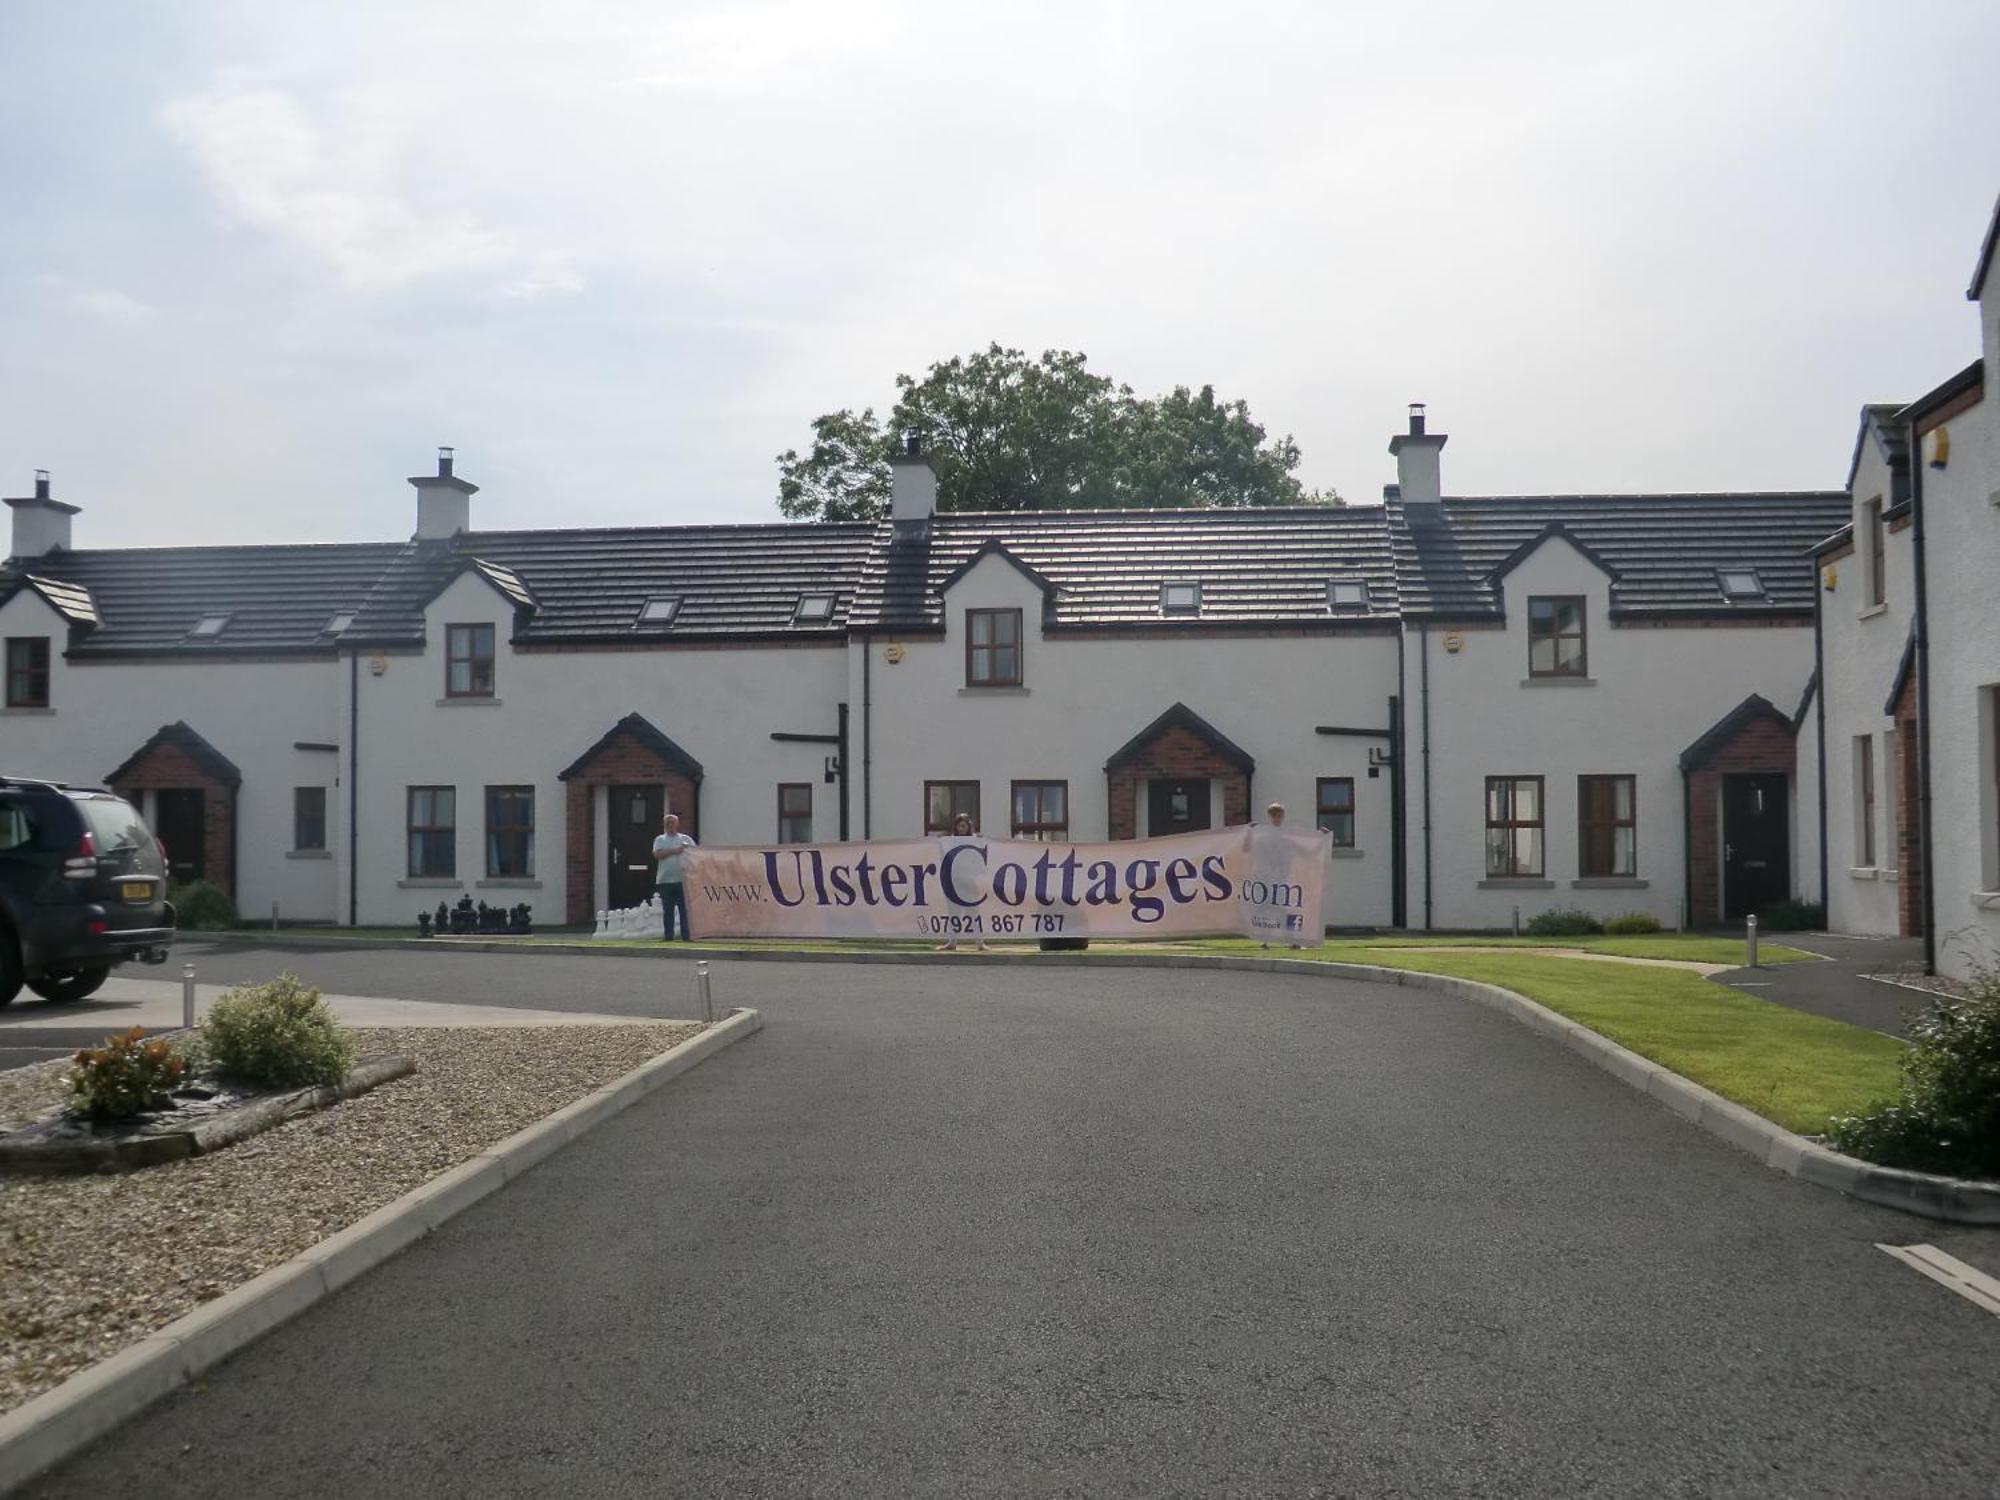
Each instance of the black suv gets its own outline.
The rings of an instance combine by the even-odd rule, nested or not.
[[[174,932],[163,851],[133,805],[106,791],[71,788],[57,783],[0,777],[0,1007],[12,1002],[24,984],[49,1000],[78,1000],[97,991],[114,965],[136,958],[149,963],[164,963]]]

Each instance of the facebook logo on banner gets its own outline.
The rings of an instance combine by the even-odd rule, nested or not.
[[[1303,918],[1296,914],[1287,914],[1284,918],[1284,926],[1286,931],[1297,931],[1303,927]]]

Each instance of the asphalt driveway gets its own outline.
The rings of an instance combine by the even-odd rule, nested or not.
[[[1433,994],[1323,980],[1169,971],[717,964],[718,999],[763,1008],[767,1026],[74,1460],[35,1494],[706,1495],[1990,1495],[2000,1464],[2000,1321],[1891,1260],[1875,1243],[1937,1242],[1970,1259],[1994,1240],[1867,1207],[1765,1171],[1569,1053],[1488,1011]],[[388,952],[233,953],[199,957],[204,980],[265,976],[282,962],[343,993],[689,1015],[692,966],[643,960]]]

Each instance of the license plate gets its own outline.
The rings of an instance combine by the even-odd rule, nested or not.
[[[128,881],[120,883],[120,896],[125,902],[133,904],[144,904],[150,901],[153,887],[149,881]]]

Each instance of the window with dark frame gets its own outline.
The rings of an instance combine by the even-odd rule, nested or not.
[[[1011,787],[1011,832],[1015,838],[1043,841],[1067,841],[1069,828],[1067,789],[1067,781],[1017,781]]]
[[[527,879],[534,875],[534,788],[530,786],[488,786],[485,793],[487,846],[486,876],[493,879]]]
[[[1528,600],[1529,642],[1530,646],[1529,677],[1586,677],[1585,601],[1582,596],[1535,596]]]
[[[294,827],[293,850],[297,852],[316,852],[326,850],[326,788],[319,786],[294,787]]]
[[[812,783],[784,783],[777,786],[777,841],[781,844],[811,843],[812,839]]]
[[[1486,871],[1489,878],[1541,877],[1544,867],[1543,780],[1542,776],[1486,777]]]
[[[451,698],[490,697],[494,694],[495,627],[491,624],[455,624],[447,626],[447,669],[446,696]]]
[[[1020,609],[974,609],[966,611],[966,685],[974,687],[1019,686],[1022,681],[1021,644],[1023,615]]]
[[[1873,735],[1861,735],[1854,738],[1857,819],[1856,844],[1859,867],[1872,869],[1876,864],[1875,805],[1876,801]]]
[[[1886,604],[1886,534],[1883,500],[1877,498],[1869,501],[1865,507],[1868,584],[1867,604],[1871,607]]]
[[[1316,827],[1332,834],[1332,846],[1338,848],[1353,848],[1355,843],[1355,783],[1352,777],[1321,777],[1316,781]]]
[[[1579,801],[1579,875],[1585,878],[1636,878],[1636,782],[1632,775],[1587,775],[1578,777]]]
[[[46,637],[9,637],[5,644],[5,706],[9,708],[45,708],[49,706],[49,687],[50,639]]]
[[[1168,614],[1198,614],[1201,607],[1201,586],[1198,581],[1181,582],[1167,582],[1162,585],[1161,602],[1162,612]]]
[[[456,874],[455,847],[455,788],[448,786],[411,786],[407,797],[408,873],[410,878],[453,878]]]
[[[980,783],[976,781],[949,781],[927,780],[925,784],[925,834],[949,834],[957,817],[962,814],[969,817],[975,830],[980,828]]]

